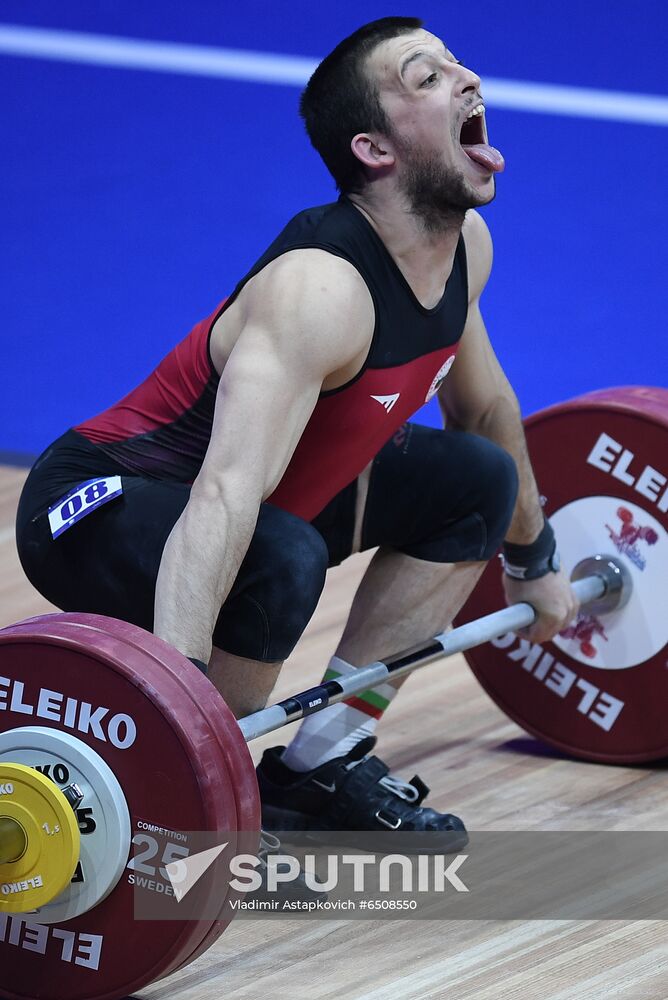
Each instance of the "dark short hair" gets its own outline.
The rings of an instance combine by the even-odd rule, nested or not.
[[[362,165],[352,152],[350,146],[352,138],[360,132],[380,132],[386,134],[391,133],[391,124],[380,102],[377,85],[366,72],[365,64],[368,56],[379,43],[402,34],[410,33],[422,27],[423,23],[419,18],[387,17],[368,23],[346,38],[318,65],[301,96],[300,113],[313,146],[317,150],[334,179],[339,190],[345,192],[359,190],[365,183],[365,173]]]

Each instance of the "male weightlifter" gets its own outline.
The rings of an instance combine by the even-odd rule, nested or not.
[[[553,533],[544,520],[524,441],[518,402],[490,346],[478,303],[493,260],[489,232],[474,208],[491,202],[504,158],[489,144],[479,79],[415,18],[384,18],[355,31],[320,64],[301,97],[301,111],[309,136],[342,192],[338,202],[302,211],[291,221],[212,316],[198,324],[144,382],[116,405],[67,432],[51,445],[31,469],[20,503],[17,532],[21,561],[32,584],[60,608],[114,615],[150,629],[202,665],[238,716],[262,707],[317,604],[327,569],[355,551],[378,547],[358,590],[328,676],[344,673],[422,641],[452,620],[500,543],[504,542],[506,599],[532,603],[539,617],[527,635],[536,642],[551,638],[574,617],[578,607],[567,580],[558,571]],[[268,829],[431,830],[447,839],[466,836],[461,819],[422,806],[426,786],[396,778],[372,755],[375,725],[400,686],[387,684],[304,720],[290,747],[268,750],[257,770]],[[67,527],[56,538],[47,511],[93,477],[105,477],[100,485],[78,491]],[[406,421],[433,394],[438,395],[447,425],[440,431]]]

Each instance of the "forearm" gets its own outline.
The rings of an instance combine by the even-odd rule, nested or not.
[[[169,642],[186,655],[208,662],[211,654],[213,630],[220,610],[233,584],[252,537],[260,504],[227,502],[218,496],[201,495],[193,491],[190,501],[171,532],[164,549],[156,585],[154,627],[155,634]]]
[[[539,493],[529,458],[519,405],[509,385],[507,391],[500,393],[491,405],[479,414],[468,414],[466,419],[457,425],[463,429],[490,439],[507,451],[514,459],[518,470],[519,482],[518,496],[512,519],[505,540],[518,544],[528,544],[536,538],[543,527],[544,521],[539,498]]]

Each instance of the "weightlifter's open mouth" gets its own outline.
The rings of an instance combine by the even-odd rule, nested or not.
[[[503,155],[488,143],[487,131],[485,117],[485,106],[479,99],[469,111],[461,125],[460,136],[460,143],[463,150],[470,159],[484,168],[487,172],[494,173],[503,171],[505,165]]]

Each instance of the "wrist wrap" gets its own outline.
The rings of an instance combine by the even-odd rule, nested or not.
[[[554,532],[549,522],[545,519],[544,526],[536,539],[528,545],[523,545],[507,542],[503,543],[503,563],[505,573],[514,578],[524,580],[538,579],[550,572],[556,572],[559,568],[559,560],[556,551],[556,542]]]

